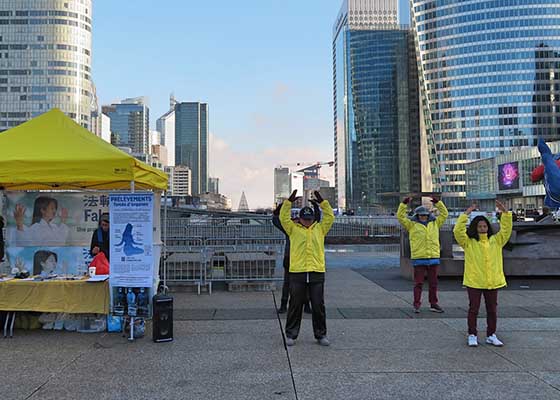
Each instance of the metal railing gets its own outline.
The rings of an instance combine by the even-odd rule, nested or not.
[[[213,282],[232,282],[236,281],[257,282],[282,280],[281,276],[275,277],[276,267],[279,263],[283,255],[284,237],[276,238],[236,238],[232,237],[220,238],[194,239],[168,238],[169,244],[166,248],[165,257],[161,267],[161,275],[166,277],[166,283],[180,283],[197,285],[199,295],[202,287],[206,286],[211,294]]]
[[[276,277],[276,266],[281,266],[285,237],[272,223],[270,216],[255,219],[213,217],[192,218],[173,218],[167,220],[164,253],[164,260],[161,266],[161,275],[165,277],[167,282],[192,284],[198,286],[198,294],[205,285],[211,294],[213,282],[273,282],[282,279],[281,273]],[[330,237],[399,237],[401,229],[396,217],[337,217],[328,235]]]

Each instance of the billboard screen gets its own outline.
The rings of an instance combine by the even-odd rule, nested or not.
[[[519,189],[519,180],[520,174],[518,165],[517,161],[507,163],[498,165],[498,186],[499,190],[510,190]]]

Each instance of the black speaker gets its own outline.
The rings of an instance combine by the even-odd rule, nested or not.
[[[153,298],[153,331],[152,336],[155,343],[173,341],[173,298],[165,295],[155,295]]]

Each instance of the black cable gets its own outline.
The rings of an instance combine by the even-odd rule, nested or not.
[[[287,346],[286,342],[286,338],[283,330],[282,325],[279,314],[276,300],[274,290],[271,290],[272,295],[276,314],[280,329],[282,336],[284,347],[287,357],[293,387],[296,400],[299,400],[298,396],[292,367],[290,357]]]

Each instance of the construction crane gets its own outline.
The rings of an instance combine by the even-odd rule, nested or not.
[[[295,170],[291,172],[303,172],[316,169],[317,170],[324,166],[328,166],[330,167],[334,166],[334,161],[330,161],[326,162],[322,161],[315,162],[300,162],[289,164],[282,164],[277,167],[281,168],[284,167],[288,167]],[[299,169],[296,167],[300,167]]]

